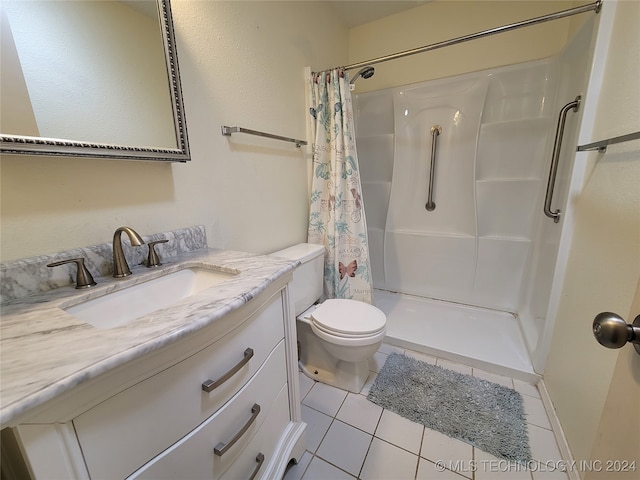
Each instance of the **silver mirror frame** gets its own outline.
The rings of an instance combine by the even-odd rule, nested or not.
[[[171,11],[170,0],[158,0],[158,5],[172,105],[176,138],[178,148],[174,149],[126,146],[79,141],[15,135],[0,135],[0,151],[4,154],[27,155],[37,155],[63,157],[81,157],[134,160],[148,160],[178,162],[186,162],[191,160],[190,155],[182,93]]]

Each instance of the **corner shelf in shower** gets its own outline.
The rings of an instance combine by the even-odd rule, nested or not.
[[[475,179],[475,183],[503,183],[524,182],[540,182],[541,179],[537,177],[493,177],[489,178]]]
[[[548,116],[544,116],[526,117],[502,120],[494,120],[486,122],[482,121],[481,124],[481,128],[491,128],[512,127],[518,124],[525,124],[530,123],[530,124],[551,122],[552,126],[554,124],[555,120],[553,116]]]
[[[481,239],[493,241],[504,241],[520,243],[525,243],[529,244],[533,241],[530,238],[518,236],[500,235],[494,235],[491,234],[487,235],[479,235],[478,238]]]
[[[356,142],[361,139],[375,138],[384,137],[393,137],[395,136],[395,132],[392,132],[388,133],[379,133],[359,134],[361,133],[356,134]]]
[[[386,233],[399,234],[411,236],[418,236],[441,237],[446,237],[464,239],[475,239],[477,235],[468,233],[461,232],[441,231],[432,230],[426,231],[421,231],[405,229],[387,230],[385,228],[384,232]]]

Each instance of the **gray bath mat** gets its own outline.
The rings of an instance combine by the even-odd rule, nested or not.
[[[404,417],[474,446],[497,457],[521,463],[529,462],[531,458],[524,413],[522,396],[514,390],[494,383],[425,363],[404,355],[394,353],[389,356],[366,397],[371,401]]]

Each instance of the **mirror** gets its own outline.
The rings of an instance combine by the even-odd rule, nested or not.
[[[62,156],[187,162],[190,158],[174,34],[169,0],[37,0],[26,2],[19,0],[3,0],[0,5],[2,38],[0,91],[0,151],[11,154]]]

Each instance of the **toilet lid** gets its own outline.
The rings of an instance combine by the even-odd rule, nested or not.
[[[343,336],[350,336],[371,335],[379,332],[385,328],[386,322],[386,315],[380,310],[374,306],[360,301],[345,299],[329,299],[324,302],[311,313],[311,320],[320,329],[328,333]]]

